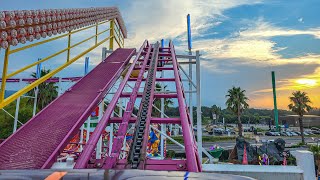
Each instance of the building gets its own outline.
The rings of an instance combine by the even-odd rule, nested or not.
[[[303,118],[303,123],[304,127],[308,127],[307,128],[315,126],[320,126],[320,116],[316,115],[304,115]],[[287,115],[285,116],[280,116],[279,118],[279,122],[284,125],[284,124],[288,124],[290,126],[299,126],[299,116],[297,115]]]

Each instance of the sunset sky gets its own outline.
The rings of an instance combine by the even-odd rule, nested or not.
[[[175,46],[178,53],[183,53],[187,50],[186,27],[186,14],[191,13],[193,50],[199,50],[202,55],[201,63],[202,87],[202,99],[203,105],[211,105],[215,104],[224,107],[226,91],[233,86],[239,86],[245,90],[250,100],[248,104],[252,107],[273,109],[271,78],[271,70],[276,72],[278,104],[278,108],[287,109],[288,98],[294,90],[301,90],[308,93],[315,107],[320,107],[320,25],[319,14],[320,0],[303,1],[299,0],[181,0],[120,0],[116,1],[102,0],[57,0],[53,1],[21,0],[14,0],[14,4],[8,0],[0,0],[0,10],[86,7],[105,6],[118,6],[124,18],[128,31],[128,38],[125,43],[126,47],[139,47],[145,39],[154,42],[163,38],[167,40],[171,39],[175,42]],[[26,63],[31,63],[50,49],[43,49],[43,51],[35,52],[25,52],[28,54],[13,56],[9,71],[16,69]],[[60,75],[78,75],[83,73],[81,62],[72,66],[72,71],[63,71]],[[51,47],[52,51],[59,45],[66,45],[64,40]],[[47,67],[54,67],[57,63],[47,63]],[[90,54],[92,56],[101,54],[99,50]],[[0,57],[3,58],[3,51],[0,51]],[[11,85],[9,89],[16,88]],[[93,61],[98,61],[93,57]],[[2,62],[0,66],[2,72]]]

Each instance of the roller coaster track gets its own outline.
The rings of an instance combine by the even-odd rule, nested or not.
[[[21,128],[0,145],[0,169],[27,169],[50,168],[74,136],[78,133],[80,128],[93,110],[99,104],[121,74],[126,73],[118,88],[103,115],[89,139],[84,145],[83,152],[78,152],[74,168],[79,169],[92,168],[115,169],[137,169],[160,170],[171,170],[197,172],[201,172],[201,165],[189,115],[185,100],[184,92],[173,43],[171,41],[168,47],[160,47],[158,42],[154,44],[145,41],[137,53],[131,65],[125,70],[131,58],[135,53],[135,49],[118,49],[88,74],[79,80],[75,85],[40,112]],[[146,152],[151,123],[168,124],[181,124],[186,154],[186,159],[176,160],[169,159],[159,160],[148,159]],[[166,118],[152,117],[152,111],[153,103],[156,98],[177,98],[180,116],[179,118]],[[95,159],[94,156],[98,141],[109,123],[120,123],[116,136],[112,145],[111,154],[106,153],[101,159]],[[127,156],[120,158],[123,145],[130,123],[135,123],[133,141]],[[156,81],[174,81],[176,92],[172,93],[156,93],[155,88]],[[111,117],[116,107],[118,100],[126,97],[130,97],[122,117]],[[156,71],[172,71],[173,78],[156,77]],[[131,93],[125,93],[124,88],[129,81],[135,83]],[[134,106],[138,103],[137,98],[141,98],[137,117],[132,117]],[[143,92],[139,92],[143,81],[145,82]],[[140,72],[136,77],[132,77],[133,72]]]

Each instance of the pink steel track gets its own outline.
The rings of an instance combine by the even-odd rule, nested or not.
[[[15,133],[3,142],[0,146],[0,169],[29,169],[50,168],[52,164],[56,161],[56,158],[74,135],[77,133],[80,127],[91,113],[117,79],[135,52],[135,49],[118,49],[103,62],[98,65],[97,67],[84,77],[69,90],[54,101],[29,121]]]
[[[104,113],[88,142],[84,146],[83,151],[79,153],[75,168],[79,169],[90,168],[121,169],[132,168],[128,157],[121,159],[120,154],[124,139],[128,129],[129,123],[138,123],[140,119],[131,116],[137,98],[145,98],[145,93],[140,92],[142,81],[152,85],[150,93],[150,102],[145,113],[143,110],[141,102],[139,113],[147,114],[140,157],[142,160],[137,168],[151,170],[159,170],[201,172],[201,162],[199,158],[196,143],[192,129],[192,123],[189,118],[188,109],[186,105],[182,83],[179,72],[179,68],[173,44],[170,42],[169,47],[160,47],[157,45],[152,45],[145,41],[137,53],[133,62],[129,67],[126,74]],[[118,49],[109,56],[104,62],[100,64],[73,86],[70,91],[63,94],[0,145],[0,169],[20,169],[43,168],[50,168],[55,161],[57,157],[63,150],[73,136],[78,132],[80,127],[117,79],[135,52],[133,49]],[[145,152],[150,123],[169,124],[181,124],[182,128],[186,155],[186,159],[176,160],[167,159],[161,160],[155,160],[149,159],[145,156]],[[179,107],[180,118],[165,118],[151,117],[152,103],[155,98],[177,98]],[[106,153],[101,159],[94,159],[95,150],[100,137],[109,123],[120,123],[118,131],[113,143],[110,156]],[[157,93],[154,89],[156,81],[166,81],[175,83],[176,93],[164,94]],[[111,117],[119,98],[128,97],[130,98],[125,108],[126,108],[122,117]],[[158,71],[173,71],[174,78],[157,78],[155,73]],[[125,85],[129,82],[136,82],[131,93],[123,93]],[[139,70],[139,75],[135,78],[130,77],[135,70]],[[148,78],[144,77],[145,72],[148,72]],[[131,147],[131,152],[136,147]],[[153,68],[155,71],[148,71]],[[136,126],[136,132],[139,127]]]

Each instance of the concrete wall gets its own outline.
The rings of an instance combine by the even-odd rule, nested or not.
[[[203,164],[203,171],[206,172],[210,172],[226,174],[230,174],[246,176],[254,178],[260,180],[303,180],[303,170],[301,169],[297,166],[270,166],[248,165],[243,165],[223,164]]]
[[[315,174],[315,170],[314,157],[312,152],[304,150],[291,151],[291,154],[296,157],[297,162],[297,166],[273,166],[245,165],[223,164],[203,164],[203,172],[212,172],[217,173],[228,174],[241,175],[250,177],[261,180],[279,180],[277,179],[286,180],[312,180],[316,179]]]

